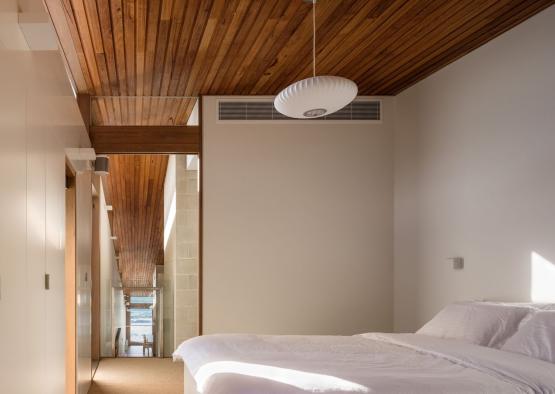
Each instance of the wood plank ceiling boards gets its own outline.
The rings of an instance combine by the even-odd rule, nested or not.
[[[111,222],[112,234],[118,238],[114,241],[117,256],[119,254],[119,266],[122,276],[122,282],[125,287],[148,287],[153,285],[153,275],[156,265],[163,264],[164,257],[163,252],[164,182],[168,159],[168,155],[110,155],[110,173],[103,180],[103,186],[105,191],[107,204],[112,206]]]
[[[204,94],[232,95],[273,95],[292,82],[311,75],[311,5],[301,0],[195,0],[45,0],[57,30],[66,59],[79,92],[93,95],[92,125],[182,125],[186,123],[197,96]],[[555,0],[319,0],[317,7],[317,73],[348,77],[356,82],[362,95],[394,95],[552,4]]]

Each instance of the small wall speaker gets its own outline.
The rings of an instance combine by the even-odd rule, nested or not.
[[[102,155],[97,155],[96,158],[94,166],[95,175],[96,174],[101,176],[108,175],[109,171],[109,160],[108,156]]]

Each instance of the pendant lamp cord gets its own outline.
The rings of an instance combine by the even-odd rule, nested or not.
[[[313,16],[313,77],[317,76],[316,75],[316,54],[315,56],[316,45],[316,0],[313,0],[313,8],[312,12]]]

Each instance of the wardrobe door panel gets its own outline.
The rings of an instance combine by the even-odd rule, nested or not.
[[[34,377],[29,381],[30,387],[29,393],[40,393],[44,386],[44,371],[46,363],[45,344],[47,340],[45,333],[46,308],[45,301],[45,227],[46,223],[45,214],[45,154],[43,146],[44,140],[41,128],[31,123],[29,118],[32,114],[28,105],[27,117],[28,121],[27,132],[27,259],[26,282],[27,286],[25,307],[28,320],[23,328],[27,344],[27,373]]]
[[[46,332],[47,340],[44,345],[48,361],[45,367],[46,390],[42,391],[46,394],[56,394],[65,392],[65,327],[64,268],[65,258],[64,251],[65,229],[65,152],[59,141],[55,138],[50,138],[45,145],[47,150],[46,155],[46,271],[50,277],[49,290],[45,291],[46,299]],[[51,134],[55,130],[50,130]]]
[[[0,50],[0,125],[0,251],[0,377],[1,391],[14,394],[29,393],[26,352],[27,344],[23,328],[27,324],[26,297],[26,209],[26,141],[25,118],[25,82],[22,77],[25,71],[25,57],[20,54]]]

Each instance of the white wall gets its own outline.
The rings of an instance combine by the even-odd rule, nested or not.
[[[164,343],[164,356],[170,357],[175,349],[174,324],[175,320],[174,299],[176,252],[176,231],[175,214],[170,217],[169,213],[172,200],[175,196],[176,192],[176,155],[169,155],[167,169],[164,185],[164,226],[165,238],[167,233],[167,242],[164,246],[164,271],[163,294]]]
[[[339,124],[320,122],[273,124],[217,124],[217,97],[205,97],[203,104],[204,140],[204,221],[203,298],[204,333],[224,332],[345,334],[392,329],[392,288],[393,115],[392,99],[384,99],[384,124]]]
[[[101,181],[101,190],[99,198],[100,204],[100,218],[99,222],[100,238],[100,264],[101,288],[100,292],[101,302],[100,308],[101,332],[101,357],[112,357],[112,345],[115,334],[115,330],[120,326],[122,329],[121,335],[125,337],[125,316],[120,316],[112,322],[112,310],[117,311],[123,306],[117,306],[118,301],[123,304],[123,294],[121,300],[112,299],[112,287],[122,287],[120,275],[117,268],[117,264],[113,241],[110,239],[111,235],[111,231],[105,197]],[[114,329],[112,333],[112,325]]]
[[[167,169],[164,184],[164,220],[165,228],[169,217],[170,212],[170,208],[173,196],[176,192],[176,155],[169,155]]]
[[[445,304],[456,300],[485,298],[528,302],[531,294],[531,253],[535,251],[555,264],[555,208],[555,183],[552,178],[555,166],[555,53],[553,42],[555,35],[555,7],[551,7],[397,96],[397,126],[395,144],[395,324],[397,330],[413,330],[427,320]],[[446,257],[459,255],[465,257],[466,267],[461,271],[452,270]]]
[[[7,51],[0,49],[0,212],[1,221],[0,228],[0,273],[1,287],[0,310],[0,380],[3,393],[48,393],[57,394],[64,392],[65,364],[64,354],[65,332],[64,279],[64,255],[65,147],[88,146],[89,142],[67,80],[60,55],[56,52],[41,52]],[[44,287],[44,274],[49,272],[51,289],[47,291]]]
[[[77,344],[76,348],[77,376],[77,394],[86,394],[89,388],[92,375],[91,350],[91,331],[92,327],[91,316],[91,295],[92,283],[91,279],[92,235],[92,177],[91,170],[76,174],[76,286],[77,308],[76,313],[77,319],[76,326]]]
[[[126,336],[126,331],[125,327],[126,323],[126,310],[125,299],[123,289],[115,289],[113,293],[113,305],[112,303],[113,313],[114,327],[116,327],[112,334],[114,339],[118,327],[122,328],[120,333],[119,342],[119,350],[121,354],[125,350]]]
[[[176,349],[175,342],[175,328],[174,330],[175,319],[174,298],[176,254],[176,227],[174,221],[171,226],[170,233],[166,247],[164,251],[164,271],[163,294],[163,314],[164,324],[163,328],[164,332],[164,336],[163,349],[165,357],[170,357]]]

